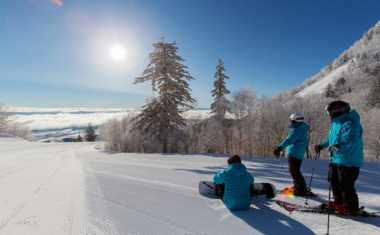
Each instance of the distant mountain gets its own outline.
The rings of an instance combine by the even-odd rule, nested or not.
[[[294,88],[289,91],[287,91],[296,97],[305,97],[314,94],[321,94],[325,91],[329,84],[335,89],[338,94],[354,91],[359,92],[364,89],[368,89],[370,85],[368,82],[378,75],[380,70],[380,20],[376,25],[367,32],[364,33],[363,37],[347,50],[342,53],[332,64],[330,63],[317,74],[305,80],[300,87]]]

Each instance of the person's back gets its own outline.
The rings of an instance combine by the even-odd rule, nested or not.
[[[307,189],[305,180],[300,170],[307,146],[309,126],[304,122],[304,116],[299,113],[293,113],[290,117],[290,122],[293,124],[288,127],[292,129],[291,131],[287,138],[286,137],[279,146],[275,147],[273,151],[274,155],[278,158],[280,153],[283,149],[287,148],[289,171],[292,177],[294,182],[294,186],[292,189],[293,194],[298,195],[311,195],[310,189]]]
[[[341,151],[334,153],[334,158],[332,158],[332,162],[345,166],[350,167],[363,167],[363,142],[362,137],[363,133],[363,129],[360,123],[360,117],[358,113],[354,110],[350,110],[349,112],[338,117],[331,119],[332,125],[330,132],[329,138],[321,145],[326,148],[330,145],[338,144],[343,151]]]
[[[250,173],[246,169],[245,165],[242,164],[239,156],[235,155],[228,159],[229,167],[221,172],[216,174],[213,179],[216,184],[219,185],[225,184],[224,189],[223,201],[228,209],[233,210],[244,210],[249,208],[251,204],[252,200],[250,193],[250,185],[254,184],[254,179]]]

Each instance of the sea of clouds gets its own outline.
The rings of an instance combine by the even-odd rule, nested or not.
[[[32,132],[33,139],[36,141],[45,142],[52,142],[61,141],[66,138],[76,138],[79,134],[83,137],[86,128],[88,127],[89,123],[97,130],[103,123],[113,118],[121,118],[129,112],[138,112],[141,110],[135,109],[116,109],[94,108],[60,108],[62,109],[54,108],[14,108],[13,111],[18,122],[23,123],[29,126]],[[203,118],[209,115],[209,110],[191,110],[184,116],[187,118]]]
[[[62,109],[46,108],[36,109],[38,108],[13,108],[14,116],[18,122],[23,123],[29,126],[32,132],[33,139],[36,141],[43,141],[52,142],[61,141],[65,138],[75,138],[80,134],[83,136],[85,129],[88,127],[89,123],[96,129],[106,121],[115,117],[122,117],[127,112],[134,111],[136,110],[120,109],[91,109],[85,108],[81,109],[77,108],[66,108]]]

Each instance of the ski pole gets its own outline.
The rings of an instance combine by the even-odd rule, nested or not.
[[[311,184],[314,172],[316,161],[318,157],[319,159],[320,153],[320,151],[316,154],[314,163],[312,172],[310,180],[309,187],[308,186],[309,190],[311,188]],[[307,194],[307,196],[305,204],[308,205],[307,201],[308,201],[309,194]]]
[[[277,157],[277,160],[279,160],[281,166],[284,171],[284,174],[286,178],[289,183],[290,186],[291,184],[291,183],[288,178],[285,171],[283,166],[281,162],[279,157]],[[283,150],[282,155],[283,158],[285,155]]]
[[[329,189],[329,195],[328,200],[330,204],[331,196],[331,186],[332,170],[332,162],[333,152],[331,149],[330,154],[331,159],[330,157],[329,171],[328,175]],[[327,209],[328,216],[327,227],[327,231],[326,235],[329,235],[329,230],[330,214],[330,208]]]

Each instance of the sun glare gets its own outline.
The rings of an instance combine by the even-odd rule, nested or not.
[[[110,54],[113,59],[118,61],[122,60],[126,57],[126,53],[125,49],[121,46],[113,46],[111,49]]]

